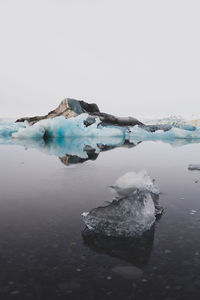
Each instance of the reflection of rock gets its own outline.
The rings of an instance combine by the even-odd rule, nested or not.
[[[89,160],[96,160],[98,157],[100,152],[108,151],[114,149],[118,147],[122,147],[131,148],[137,145],[131,144],[126,142],[125,144],[119,145],[112,145],[112,146],[104,144],[98,144],[98,141],[96,144],[96,147],[92,148],[91,146],[87,145],[83,148],[83,150],[87,155],[87,157],[86,158],[80,157],[77,155],[71,155],[67,154],[61,157],[59,157],[60,161],[65,165],[70,165],[74,164],[83,163]],[[108,143],[108,140],[107,141]]]
[[[82,158],[78,156],[74,155],[66,155],[63,157],[59,157],[60,161],[65,165],[70,165],[74,164],[83,163],[87,161],[88,160],[96,160],[99,154],[94,152],[90,153],[87,152],[88,156],[88,158]]]
[[[152,226],[151,229],[142,234],[140,237],[130,238],[117,238],[104,236],[96,233],[86,228],[82,233],[83,239],[85,243],[92,250],[98,253],[107,254],[113,257],[119,258],[127,262],[131,263],[138,268],[143,268],[147,264],[151,254],[154,238],[154,226]],[[125,272],[123,269],[121,272]]]
[[[99,112],[99,107],[95,104],[89,104],[83,101],[79,101],[72,99],[67,98],[69,99],[66,99],[62,100],[58,107],[54,110],[48,113],[47,115],[43,116],[27,117],[18,119],[16,122],[21,122],[28,121],[30,125],[32,125],[41,120],[45,119],[54,118],[58,116],[63,116],[66,118],[68,118],[76,116],[82,113],[88,112],[89,113]]]
[[[97,104],[90,104],[86,102],[68,98],[63,100],[62,100],[58,107],[54,110],[48,113],[47,115],[43,116],[27,117],[16,120],[16,122],[21,122],[28,121],[30,125],[32,125],[41,120],[46,119],[54,118],[58,116],[63,116],[66,118],[74,117],[83,113],[87,113],[92,116],[95,117],[99,117],[99,118],[104,124],[105,125],[109,124],[122,126],[126,126],[143,125],[143,123],[142,123],[136,119],[131,117],[118,117],[108,114],[100,112],[99,108],[98,108]],[[85,125],[88,126],[94,123],[95,122],[91,119],[93,118],[88,118]]]
[[[24,140],[18,139],[0,139],[0,144],[20,145],[27,148],[33,148],[38,150],[48,155],[54,155],[58,157],[63,164],[68,165],[82,163],[88,160],[96,160],[100,152],[108,151],[113,149],[117,147],[123,147],[128,148],[137,146],[126,141],[125,141],[124,137],[78,137],[69,137],[67,138],[57,138],[35,139],[28,139]]]

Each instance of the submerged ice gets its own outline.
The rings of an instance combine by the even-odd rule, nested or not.
[[[89,212],[86,212],[82,214],[83,219],[88,229],[102,235],[116,237],[128,237],[139,236],[151,228],[156,219],[156,214],[162,212],[156,208],[153,195],[157,195],[157,199],[159,192],[155,184],[150,178],[146,172],[143,171],[138,173],[130,172],[124,175],[117,180],[114,187],[120,198],[117,198],[108,205],[103,207],[99,207],[94,209]]]

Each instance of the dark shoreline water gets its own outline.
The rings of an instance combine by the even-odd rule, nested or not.
[[[2,299],[49,299],[165,299],[198,299],[200,288],[200,241],[199,237],[200,221],[200,172],[187,170],[190,163],[200,163],[199,151],[200,143],[174,147],[166,143],[156,142],[144,142],[130,149],[124,148],[118,148],[100,153],[96,160],[89,160],[83,163],[66,166],[55,156],[47,155],[34,149],[13,145],[0,145],[1,180],[0,185],[0,293]],[[155,178],[161,192],[160,203],[164,208],[164,213],[151,229],[140,239],[110,239],[93,235],[87,232],[81,217],[81,213],[106,204],[106,201],[111,201],[113,197],[112,193],[108,187],[120,176],[129,171],[139,171],[145,168],[152,178]]]

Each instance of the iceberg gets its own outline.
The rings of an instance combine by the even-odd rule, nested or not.
[[[162,213],[162,208],[158,207],[159,192],[158,188],[145,171],[142,171],[138,173],[133,172],[129,172],[118,179],[113,187],[120,197],[113,200],[109,205],[96,208],[88,212],[84,212],[82,215],[84,223],[88,229],[102,235],[112,237],[135,237],[140,236],[151,228],[156,219],[156,215]]]
[[[0,138],[11,137],[13,133],[19,132],[18,131],[19,129],[24,127],[25,126],[24,123],[18,123],[10,122],[0,121]]]
[[[62,116],[39,121],[31,126],[27,122],[21,123],[8,123],[0,122],[0,137],[10,137],[18,139],[45,138],[49,138],[56,137],[54,138],[69,137],[112,137],[119,136],[124,138],[131,143],[136,143],[143,141],[156,141],[154,140],[168,141],[184,139],[189,140],[200,139],[200,126],[194,130],[187,130],[174,127],[170,128],[157,126],[144,126],[138,125],[132,126],[104,125],[98,117],[92,118],[86,113],[67,119]]]
[[[17,132],[12,133],[12,137],[20,139],[31,138],[46,138],[57,137],[55,138],[64,137],[96,137],[101,136],[105,137],[114,136],[125,136],[125,131],[121,128],[117,126],[108,126],[104,127],[99,123],[101,123],[100,118],[96,117],[91,125],[86,126],[85,122],[89,116],[88,114],[82,114],[77,116],[66,119],[62,116],[60,117],[56,117],[52,119],[48,119],[42,120],[38,122],[31,126],[28,126],[24,128],[20,128]]]
[[[169,141],[171,144],[173,140],[200,140],[200,121],[199,119],[188,121],[180,117],[172,117],[148,121],[144,125],[144,123],[132,117],[116,117],[116,116],[101,112],[96,104],[90,104],[86,102],[68,98],[63,100],[57,108],[44,116],[27,117],[16,120],[16,122],[4,122],[0,121],[0,138],[4,137],[8,137],[16,139],[41,139],[71,137],[122,137],[130,143],[136,144],[142,141]]]
[[[192,131],[196,129],[198,127],[200,127],[200,119],[198,118],[188,119],[188,118],[186,119],[181,116],[167,116],[169,117],[165,117],[157,119],[146,120],[145,123],[147,125],[166,125],[183,129]]]
[[[174,127],[166,131],[162,130],[158,130],[154,132],[151,132],[144,129],[146,128],[141,128],[141,127],[137,125],[131,128],[129,126],[129,131],[126,136],[126,138],[130,141],[128,142],[136,143],[140,141],[169,141],[181,139],[185,139],[189,140],[200,139],[200,127],[199,127],[192,131]]]

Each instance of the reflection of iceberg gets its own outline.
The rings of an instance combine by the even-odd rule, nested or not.
[[[198,144],[200,143],[200,139],[181,139],[175,138],[177,139],[166,140],[168,139],[164,139],[152,140],[155,142],[161,142],[172,146],[173,147],[180,147],[185,146],[191,144]],[[150,139],[149,141],[151,141]],[[135,142],[136,144],[136,141]]]
[[[133,238],[123,238],[109,237],[97,234],[94,232],[86,228],[82,233],[83,239],[86,245],[92,250],[98,253],[107,254],[113,257],[117,257],[121,259],[134,265],[139,268],[143,268],[147,263],[150,257],[153,245],[154,237],[154,226],[152,226],[151,229],[142,234],[141,236]]]
[[[77,156],[83,159],[88,158],[88,152],[94,152],[98,154],[101,150],[102,145],[108,145],[106,146],[116,147],[121,145],[125,142],[123,137],[103,137],[93,138],[87,137],[83,138],[73,137],[69,138],[56,138],[45,139],[44,143],[40,144],[40,139],[35,139],[32,145],[35,148],[49,155],[55,155],[59,157],[65,156],[66,154],[72,156]],[[20,141],[28,146],[31,145],[25,141]],[[32,139],[27,142],[33,141]]]
[[[160,214],[163,210],[157,206],[158,203],[159,191],[153,180],[143,171],[138,173],[130,172],[124,175],[117,180],[114,187],[119,195],[126,195],[123,197],[115,200],[107,206],[96,208],[89,212],[82,214],[84,222],[88,228],[98,234],[115,237],[134,237],[142,235],[146,231],[150,229],[155,221],[156,214]]]
[[[124,145],[125,145],[125,141],[124,137],[99,137],[95,138],[89,137],[70,137],[66,138],[55,138],[39,139],[35,138],[31,139],[22,139],[0,138],[0,144],[19,145],[23,146],[27,148],[34,148],[46,154],[50,155],[54,155],[62,158],[66,156],[70,156],[76,157],[81,160],[93,159],[92,156],[96,156],[102,151],[107,150]]]
[[[80,163],[84,162],[88,160],[95,160],[98,156],[100,152],[110,150],[119,147],[131,148],[141,143],[142,142],[135,141],[135,143],[129,141],[123,137],[117,136],[119,137],[76,137],[54,138],[47,138],[43,139],[39,138],[19,139],[14,139],[10,137],[0,137],[0,144],[11,145],[19,145],[23,146],[27,149],[32,148],[36,149],[48,155],[53,155],[58,156],[61,162],[66,165]],[[173,146],[182,146],[191,143],[196,143],[200,142],[200,140],[192,140],[179,139],[175,140],[163,140]]]

